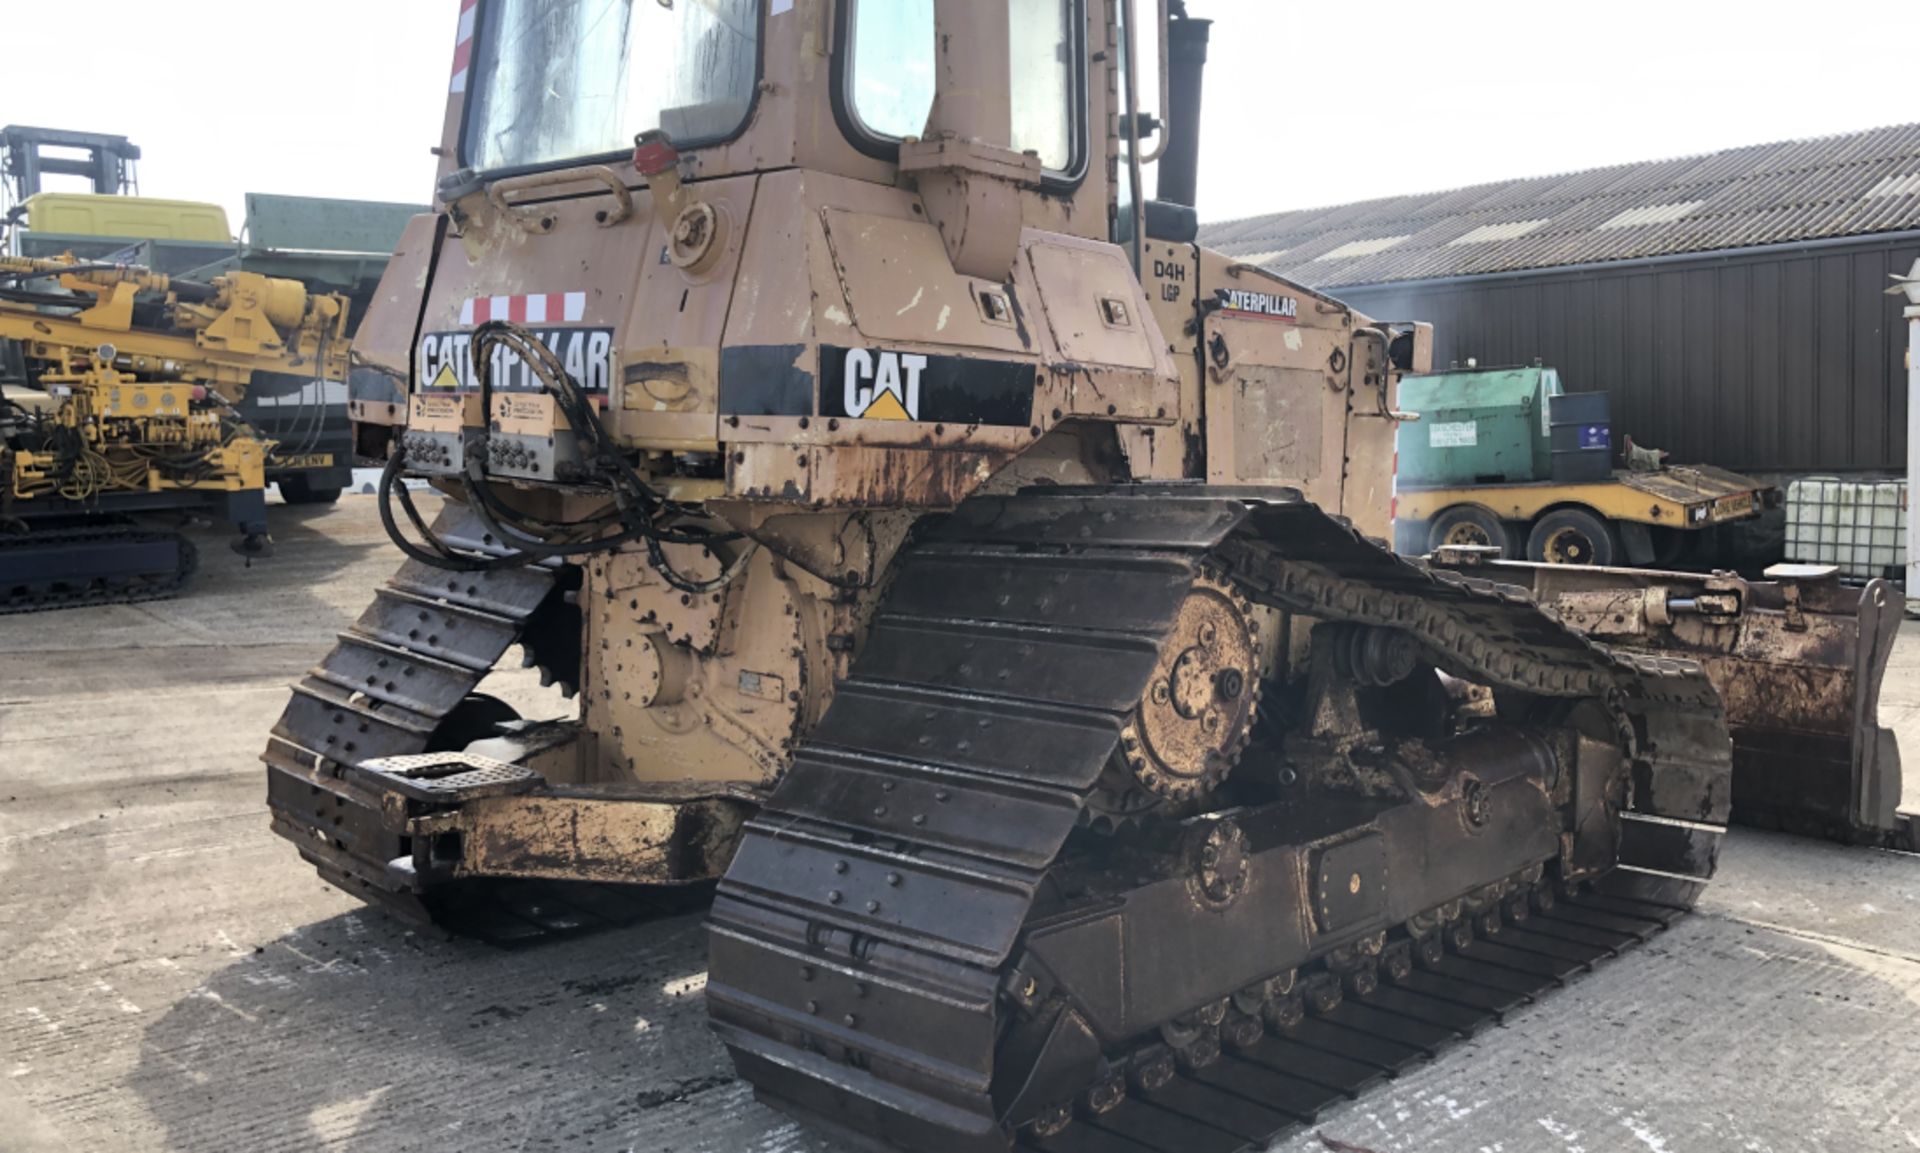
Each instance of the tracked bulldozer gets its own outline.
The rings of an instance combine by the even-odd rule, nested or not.
[[[406,563],[294,695],[265,752],[274,825],[336,886],[401,915],[508,940],[628,919],[678,891],[711,896],[711,1022],[744,1076],[774,1106],[858,1141],[911,1150],[1251,1149],[1666,926],[1711,878],[1729,805],[1730,741],[1719,696],[1695,663],[1612,651],[1559,625],[1516,588],[1398,558],[1385,547],[1398,379],[1429,367],[1430,330],[1386,322],[1197,245],[1193,193],[1206,22],[1132,0],[679,0],[467,0],[445,125],[438,212],[413,220],[355,350],[396,400],[359,406],[361,444],[388,443],[381,507]],[[578,700],[570,718],[522,721],[477,690],[512,648]],[[427,479],[445,498],[436,515],[402,482]]]

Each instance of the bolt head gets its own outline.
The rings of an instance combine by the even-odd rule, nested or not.
[[[1237,700],[1245,690],[1245,674],[1237,668],[1228,668],[1221,671],[1216,680],[1216,690],[1222,699],[1228,701]]]

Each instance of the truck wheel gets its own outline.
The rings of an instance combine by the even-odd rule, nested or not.
[[[331,504],[337,502],[343,491],[340,486],[316,487],[304,476],[285,477],[277,482],[283,502],[292,505]]]
[[[1563,509],[1547,513],[1535,523],[1528,538],[1527,557],[1537,563],[1610,567],[1623,550],[1618,536],[1610,524],[1596,515],[1583,509]]]
[[[1515,550],[1502,521],[1489,510],[1475,505],[1457,505],[1444,510],[1435,516],[1430,523],[1427,538],[1427,551],[1431,553],[1448,546],[1472,546],[1501,548],[1503,556],[1511,558]]]

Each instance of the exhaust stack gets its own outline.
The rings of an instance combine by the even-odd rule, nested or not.
[[[1196,208],[1203,83],[1212,21],[1188,17],[1183,3],[1175,0],[1166,32],[1168,51],[1169,115],[1167,147],[1159,166],[1158,200]]]

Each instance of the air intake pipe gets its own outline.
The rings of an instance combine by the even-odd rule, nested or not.
[[[1158,201],[1196,207],[1203,83],[1212,21],[1188,17],[1182,0],[1172,0],[1167,31],[1169,96],[1168,146],[1159,164]]]

